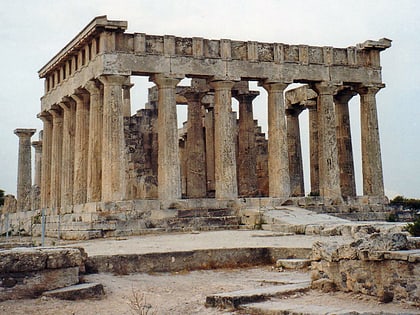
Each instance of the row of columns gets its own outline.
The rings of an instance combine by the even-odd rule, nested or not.
[[[304,196],[302,161],[298,117],[303,108],[308,108],[309,112],[310,167],[311,189],[311,194],[334,198],[340,198],[344,196],[356,196],[356,191],[348,101],[359,92],[360,97],[361,119],[363,195],[370,196],[384,196],[384,190],[377,116],[375,96],[382,86],[368,87],[356,87],[356,91],[352,88],[324,82],[311,85],[318,95],[317,100],[313,103],[307,100],[305,106],[291,106],[286,110],[287,118],[287,126],[289,146],[289,162],[291,181],[291,196]]]

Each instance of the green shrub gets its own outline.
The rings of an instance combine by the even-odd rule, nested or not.
[[[419,217],[412,223],[408,223],[405,227],[404,229],[409,232],[412,236],[416,237],[420,237],[420,217]]]

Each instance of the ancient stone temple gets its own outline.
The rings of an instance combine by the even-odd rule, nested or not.
[[[346,48],[321,47],[223,39],[219,40],[149,35],[142,33],[126,33],[127,21],[109,21],[106,16],[99,16],[90,23],[39,71],[39,76],[46,82],[39,117],[43,122],[43,139],[35,145],[43,152],[34,175],[41,187],[41,207],[63,213],[72,213],[77,207],[94,211],[102,204],[131,200],[153,200],[159,209],[170,209],[181,200],[208,200],[199,207],[211,207],[212,201],[238,201],[256,198],[299,204],[305,194],[298,115],[304,110],[309,110],[310,130],[310,169],[311,195],[322,203],[338,205],[357,199],[356,194],[349,118],[348,101],[356,94],[360,94],[363,173],[363,194],[367,204],[385,202],[375,94],[384,86],[381,79],[380,52],[392,45],[390,40],[369,41]],[[263,134],[253,115],[253,103],[260,93],[249,89],[249,81],[256,81],[268,92],[268,135]],[[129,79],[133,76],[145,76],[156,85],[148,91],[150,101],[133,116],[129,91],[136,88]],[[176,104],[187,104],[188,118],[182,130],[178,130]],[[232,111],[232,97],[239,102],[239,120]],[[285,94],[285,89],[292,83],[306,84]],[[191,86],[179,86],[182,78],[191,78]]]

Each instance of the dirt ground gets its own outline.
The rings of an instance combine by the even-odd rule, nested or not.
[[[309,273],[295,272],[280,272],[269,266],[255,268],[184,272],[178,273],[138,274],[123,276],[117,276],[109,274],[98,274],[86,276],[86,280],[90,282],[99,282],[103,284],[106,294],[104,298],[100,300],[64,301],[43,297],[31,300],[23,300],[7,301],[0,303],[0,314],[35,314],[56,315],[73,314],[77,315],[104,314],[205,314],[214,315],[235,313],[211,308],[206,308],[204,304],[207,295],[216,293],[255,288],[263,286],[301,281],[309,279]],[[282,300],[286,306],[290,304],[295,306],[300,303],[309,308],[318,303],[352,309],[363,311],[388,312],[399,314],[406,312],[416,313],[414,308],[397,304],[380,304],[372,298],[364,296],[340,293],[335,293],[327,295],[311,291],[310,293],[294,295]],[[138,306],[143,306],[143,313],[131,305],[138,297]]]

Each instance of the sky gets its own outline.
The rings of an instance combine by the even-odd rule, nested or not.
[[[304,0],[228,0],[179,0],[175,1],[157,0],[148,1],[140,0],[36,0],[0,0],[0,67],[1,71],[0,114],[0,188],[11,194],[16,194],[18,138],[13,132],[15,128],[35,128],[39,131],[42,127],[41,121],[35,117],[40,110],[40,98],[43,93],[43,81],[38,78],[37,72],[83,28],[96,16],[107,15],[108,19],[128,21],[128,32],[189,37],[197,36],[212,39],[231,39],[238,40],[341,47],[353,46],[368,39],[377,40],[385,37],[393,40],[392,47],[381,53],[382,76],[386,87],[377,94],[377,104],[385,189],[388,196],[402,195],[406,197],[420,198],[420,65],[419,61],[420,43],[420,0],[355,0],[351,1],[323,0],[314,1]],[[357,190],[361,195],[359,100],[355,96],[350,103]],[[136,86],[132,89],[132,103],[133,111],[143,107],[147,99],[147,87],[151,86],[146,77],[137,77],[132,79]],[[262,94],[253,102],[255,115],[266,132],[266,93],[253,83],[251,87]],[[308,165],[307,114],[303,113],[300,118],[305,172],[305,183],[307,190],[309,181]],[[185,119],[185,108],[179,106],[179,125]],[[235,102],[232,108],[238,110]],[[37,140],[36,134],[31,140]]]

